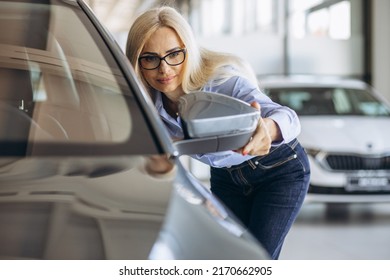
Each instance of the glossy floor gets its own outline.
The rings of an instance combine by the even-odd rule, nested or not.
[[[306,204],[303,207],[295,223],[286,239],[284,247],[280,256],[280,260],[390,260],[390,204],[364,204],[334,205],[327,207],[323,204]]]

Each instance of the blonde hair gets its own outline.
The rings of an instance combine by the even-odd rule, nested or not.
[[[152,34],[158,29],[162,27],[168,27],[173,29],[177,34],[186,48],[186,60],[183,66],[183,75],[182,88],[185,93],[200,90],[211,78],[218,78],[221,83],[230,77],[236,75],[244,76],[257,84],[255,74],[247,63],[238,57],[230,54],[212,51],[198,46],[194,35],[190,26],[183,16],[173,8],[168,6],[165,6],[149,10],[138,16],[130,28],[127,40],[126,49],[126,55],[133,66],[137,75],[143,82],[146,87],[148,85],[142,75],[138,61],[138,59],[145,44]],[[231,66],[233,70],[229,71],[221,70],[226,66]]]

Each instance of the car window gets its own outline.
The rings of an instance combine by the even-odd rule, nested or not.
[[[0,141],[25,141],[39,143],[102,144],[126,144],[129,149],[133,148],[134,152],[153,152],[157,150],[150,132],[132,91],[108,48],[85,14],[71,5],[53,5],[49,6],[44,4],[0,1],[0,8],[0,130]]]
[[[389,116],[390,114],[390,110],[388,106],[386,104],[382,103],[376,98],[367,91],[361,90],[350,91],[347,93],[350,95],[350,99],[352,104],[356,109],[356,110],[364,115],[375,116]]]
[[[370,92],[367,90],[339,88],[270,88],[265,90],[265,93],[270,96],[270,98],[276,102],[294,109],[298,115],[353,115],[376,116],[390,116],[390,110],[388,106],[377,98]]]

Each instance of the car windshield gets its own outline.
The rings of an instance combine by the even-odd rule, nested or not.
[[[382,102],[367,90],[343,88],[293,88],[274,88],[266,89],[265,92],[273,101],[289,107],[295,110],[297,114],[302,116],[319,115],[349,115],[372,116],[390,116],[390,110],[388,106]]]
[[[49,5],[30,2],[0,1],[0,141],[46,143],[64,143],[89,145],[94,143],[107,144],[125,144],[136,153],[156,152],[156,148],[133,93],[106,44],[84,13],[64,1]]]

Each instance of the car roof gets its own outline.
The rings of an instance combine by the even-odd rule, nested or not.
[[[290,76],[259,76],[258,79],[260,88],[272,88],[279,87],[277,88],[286,87],[339,87],[359,89],[365,89],[370,86],[363,81],[358,79],[352,78],[348,78],[328,76],[321,76],[299,75],[292,75]]]

